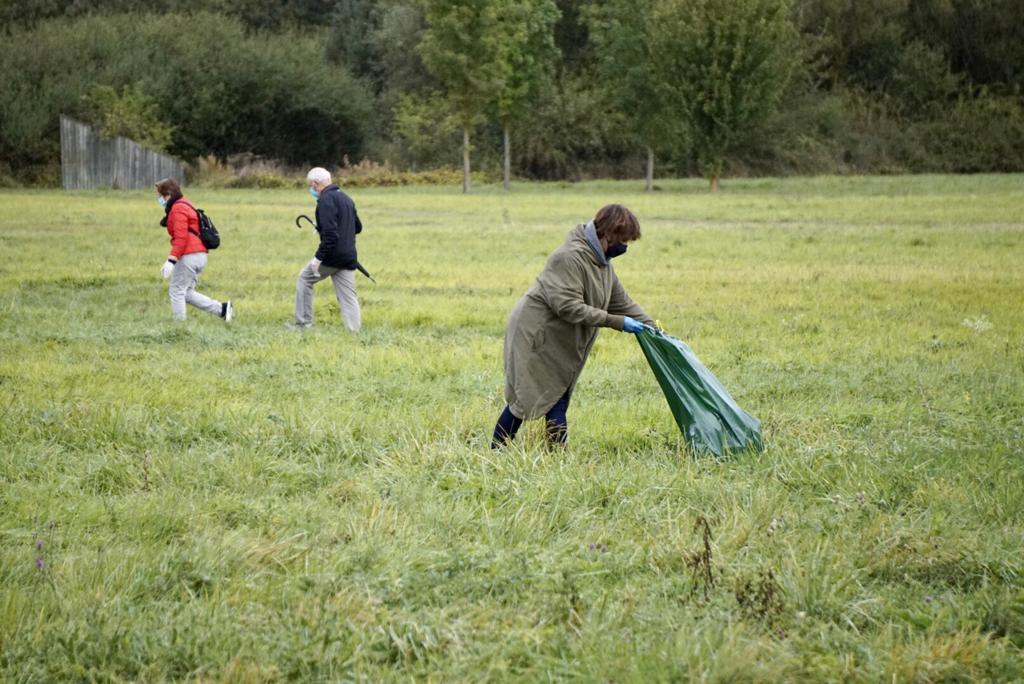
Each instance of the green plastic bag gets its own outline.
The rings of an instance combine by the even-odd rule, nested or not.
[[[741,409],[717,379],[699,360],[691,349],[679,339],[652,329],[648,329],[635,335],[661,387],[679,427],[695,452],[711,452],[720,458],[729,452],[749,449],[760,450],[763,446],[759,420]]]

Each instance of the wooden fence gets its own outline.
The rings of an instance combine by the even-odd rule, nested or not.
[[[62,115],[60,119],[61,145],[61,167],[63,188],[69,190],[105,188],[135,189],[152,187],[155,182],[167,177],[174,177],[184,186],[184,170],[180,161],[166,155],[144,148],[133,141],[122,137],[104,139],[89,126]]]

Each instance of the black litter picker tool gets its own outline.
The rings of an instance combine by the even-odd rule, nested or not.
[[[314,221],[304,214],[301,214],[296,217],[295,222],[296,227],[301,230],[303,227],[302,222],[303,220],[309,224],[313,229],[319,231],[318,227]],[[376,281],[370,273],[357,261],[356,264],[356,269],[369,279],[376,285]]]
[[[763,449],[760,420],[741,409],[720,382],[699,360],[694,353],[684,342],[659,330],[648,328],[635,335],[661,387],[677,424],[695,452],[711,453],[721,458],[730,452]]]

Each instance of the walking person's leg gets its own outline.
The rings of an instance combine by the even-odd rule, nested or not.
[[[298,276],[296,286],[295,309],[295,324],[301,327],[313,325],[313,286],[325,278],[324,272],[332,269],[321,265],[319,274],[313,267],[312,263],[307,263]]]
[[[361,311],[355,288],[355,270],[340,270],[335,272],[331,276],[343,320],[348,330],[358,332],[361,327]]]
[[[175,267],[175,272],[180,267],[189,271],[189,283],[185,293],[185,302],[201,310],[219,317],[224,317],[226,305],[216,300],[210,298],[200,293],[195,290],[199,276],[205,268],[207,261],[207,253],[197,252],[184,255]]]
[[[186,295],[189,289],[194,287],[193,276],[192,272],[185,267],[181,258],[174,266],[172,271],[168,290],[172,313],[173,320],[186,320]]]
[[[564,445],[567,441],[567,436],[568,430],[566,413],[568,408],[570,397],[569,389],[563,395],[547,413],[545,418],[547,435],[550,443],[556,445]]]
[[[512,441],[524,421],[513,414],[507,405],[499,418],[495,426],[492,438],[491,448],[496,449]]]

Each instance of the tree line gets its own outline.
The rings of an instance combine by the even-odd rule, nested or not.
[[[84,118],[111,134],[129,134],[185,158],[251,153],[297,165],[369,158],[406,168],[463,165],[465,190],[474,166],[526,178],[644,177],[652,190],[656,175],[703,174],[715,189],[722,174],[1024,171],[1024,4],[1016,0],[312,0],[29,0],[0,9],[0,175],[27,181],[44,179],[58,157],[57,118],[61,112]]]

